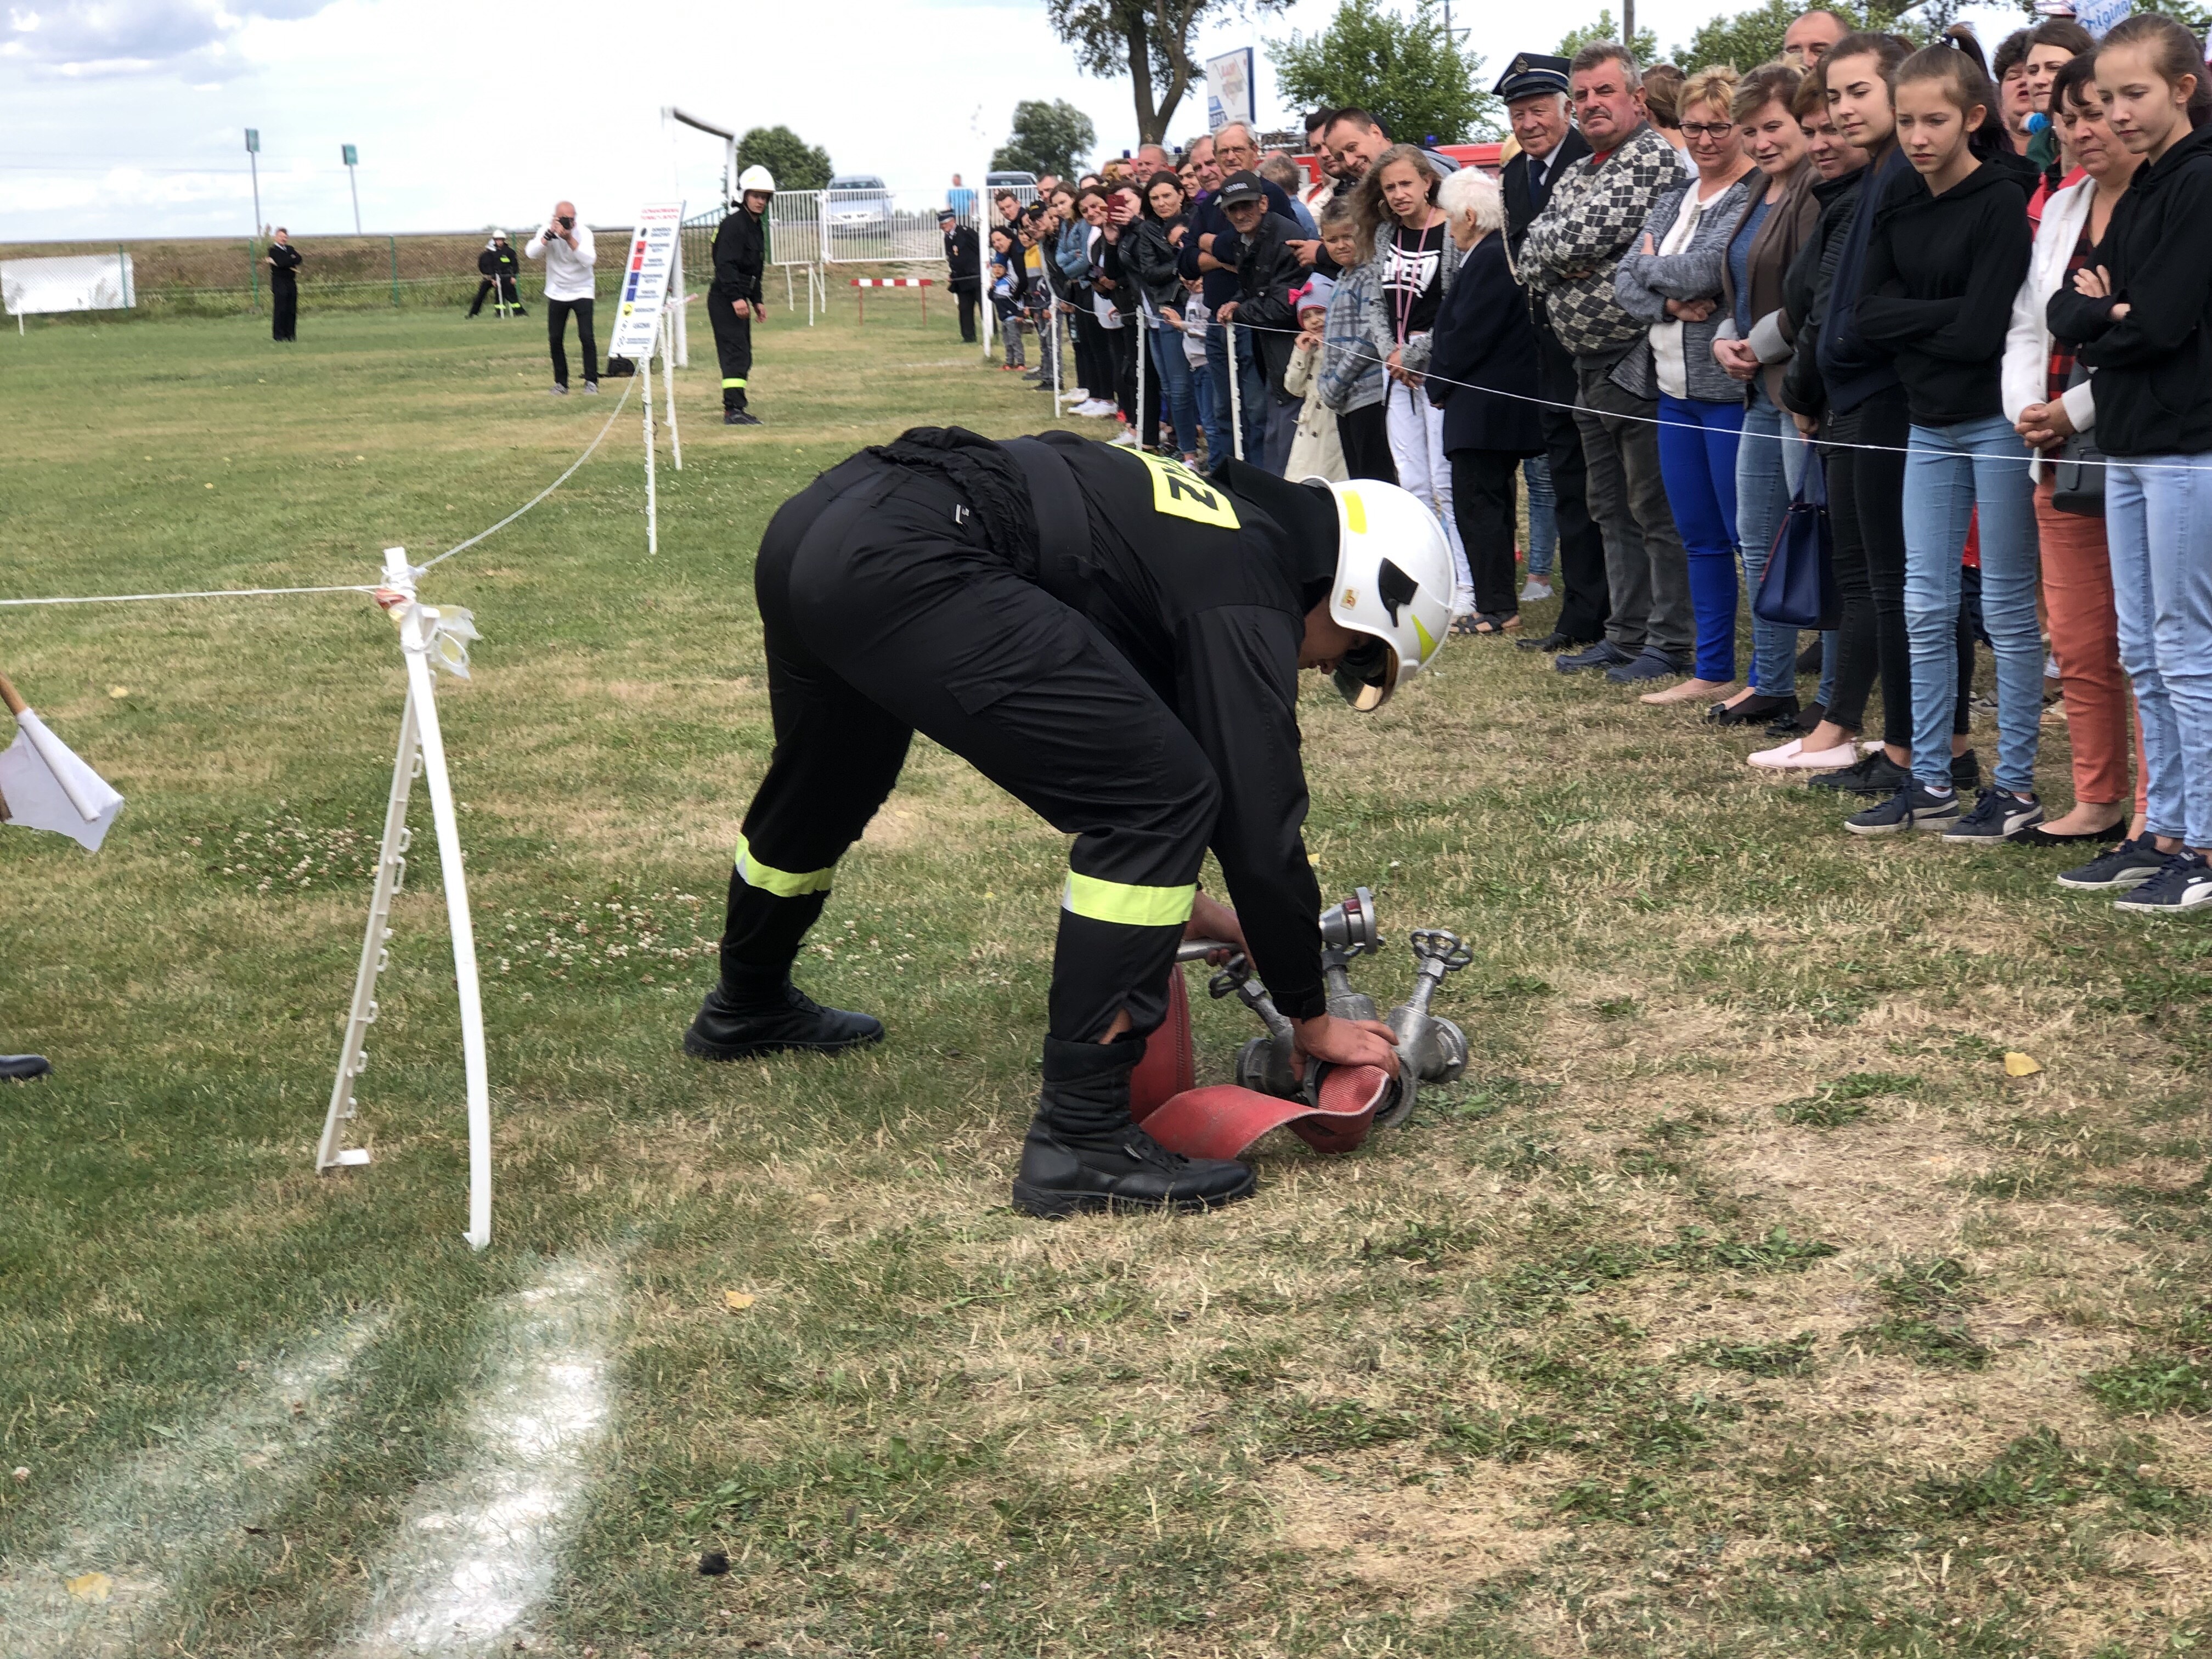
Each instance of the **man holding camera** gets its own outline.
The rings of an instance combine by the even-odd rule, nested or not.
[[[593,319],[595,292],[595,246],[590,228],[579,224],[574,204],[564,200],[556,204],[551,219],[526,246],[528,258],[544,260],[549,339],[555,381],[551,395],[568,396],[569,374],[564,343],[569,314],[574,314],[583,362],[583,393],[598,395],[598,360]]]

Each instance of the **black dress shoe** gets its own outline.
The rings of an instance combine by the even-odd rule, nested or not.
[[[1192,1158],[1165,1150],[1133,1121],[1129,1109],[1129,1077],[1143,1051],[1143,1043],[1127,1037],[1108,1043],[1070,1042],[1048,1037],[1044,1043],[1043,1086],[1011,1192],[1015,1209],[1031,1216],[1056,1218],[1086,1212],[1137,1210],[1197,1212],[1248,1197],[1256,1186],[1253,1170],[1240,1161]]]
[[[1796,671],[1799,675],[1819,674],[1823,671],[1825,641],[1816,636],[1813,643],[1800,653],[1796,659]]]
[[[1606,669],[1638,660],[1637,655],[1628,652],[1609,639],[1601,639],[1585,649],[1558,657],[1553,665],[1559,672],[1569,674],[1592,669]]]
[[[725,409],[725,425],[729,426],[757,426],[762,424],[758,418],[744,408]]]
[[[1803,707],[1793,714],[1784,714],[1771,721],[1766,729],[1769,736],[1785,738],[1811,732],[1825,720],[1826,712],[1824,705],[1815,702]]]
[[[1796,716],[1799,705],[1795,694],[1778,697],[1769,694],[1756,693],[1733,705],[1723,703],[1710,706],[1705,718],[1721,726],[1734,726],[1772,720],[1778,716]]]
[[[1565,633],[1555,630],[1542,636],[1523,637],[1515,641],[1516,648],[1524,651],[1551,653],[1573,651],[1584,642],[1572,639]]]
[[[2123,818],[2101,830],[2086,832],[2053,833],[2046,827],[2040,825],[2029,828],[2013,838],[2017,845],[2056,846],[2087,843],[2116,843],[2127,838],[2128,820]],[[0,1067],[6,1063],[0,1060]]]
[[[750,984],[733,985],[727,980],[708,994],[684,1039],[684,1050],[696,1057],[714,1061],[730,1061],[787,1051],[835,1052],[879,1042],[885,1034],[882,1024],[871,1015],[819,1006],[796,988],[784,974]]]
[[[49,1061],[43,1056],[33,1054],[21,1055],[0,1055],[0,1080],[27,1081],[49,1075],[52,1069]]]

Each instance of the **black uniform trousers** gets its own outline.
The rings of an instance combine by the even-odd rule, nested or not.
[[[494,304],[519,308],[519,295],[515,277],[510,274],[503,274],[497,277],[483,277],[467,315],[472,318],[480,314],[487,298],[495,296]]]
[[[826,901],[836,865],[892,790],[915,730],[956,753],[1074,840],[1062,902],[1049,1006],[1049,1035],[1071,1042],[1099,1040],[1125,1009],[1141,1036],[1164,1018],[1166,982],[1220,804],[1220,784],[1194,738],[1089,619],[1014,571],[984,540],[963,498],[945,481],[862,455],[833,470],[780,509],[766,532],[755,570],[776,746],[743,823],[721,951],[726,966],[787,968]]]
[[[977,343],[977,317],[979,296],[975,288],[954,288],[961,341],[965,343]]]
[[[741,301],[733,302],[732,297],[719,283],[708,285],[708,308],[720,368],[724,408],[727,410],[743,409],[746,406],[748,381],[752,362],[750,310]]]
[[[1557,564],[1565,592],[1555,629],[1572,641],[1593,643],[1605,636],[1611,609],[1602,535],[1588,508],[1585,460],[1581,434],[1571,410],[1579,396],[1574,362],[1547,324],[1538,324],[1540,394],[1548,402],[1540,410],[1540,424],[1557,504],[1555,509],[1559,541]]]
[[[295,341],[298,299],[296,281],[286,276],[283,280],[271,279],[272,339],[280,342]]]

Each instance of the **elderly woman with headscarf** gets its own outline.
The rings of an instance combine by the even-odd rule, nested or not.
[[[1516,474],[1523,457],[1543,453],[1537,341],[1505,239],[1504,204],[1498,182],[1475,168],[1466,168],[1443,179],[1437,200],[1461,258],[1457,276],[1439,308],[1431,341],[1425,388],[1429,400],[1442,411],[1442,448],[1450,465],[1450,500],[1474,587],[1474,617],[1463,627],[1477,635],[1498,635],[1517,627]]]

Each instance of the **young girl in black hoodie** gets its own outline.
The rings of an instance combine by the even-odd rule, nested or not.
[[[1864,339],[1892,353],[1911,416],[1902,491],[1906,552],[1905,614],[1911,659],[1912,779],[1890,799],[1850,819],[1847,827],[1862,836],[1942,827],[1948,840],[1980,843],[2006,841],[2043,820],[2033,777],[2040,726],[2043,653],[2036,610],[2038,542],[2027,446],[2002,411],[2001,369],[2011,302],[2027,273],[2031,246],[2025,190],[2017,170],[1986,164],[1972,141],[1996,116],[1997,96],[1970,40],[1927,48],[1904,60],[1893,82],[1899,144],[1912,170],[1891,183],[1875,207],[1858,322]],[[1963,817],[1953,781],[1953,732],[1960,687],[1958,649],[1961,550],[1978,512],[1982,617],[1996,659],[2000,744],[1994,784]]]
[[[2047,313],[2055,337],[2078,344],[2077,359],[2094,369],[2098,441],[2107,454],[2106,516],[2123,663],[2133,680],[2142,729],[2148,797],[2146,835],[2109,854],[2118,880],[2070,882],[2083,886],[2136,885],[2117,902],[2120,908],[2168,915],[2212,906],[2212,91],[2198,45],[2185,27],[2156,13],[2126,18],[2106,36],[2098,52],[2097,81],[2120,141],[2146,157],[2075,291],[2054,294]],[[2142,854],[2166,854],[2154,872]]]

